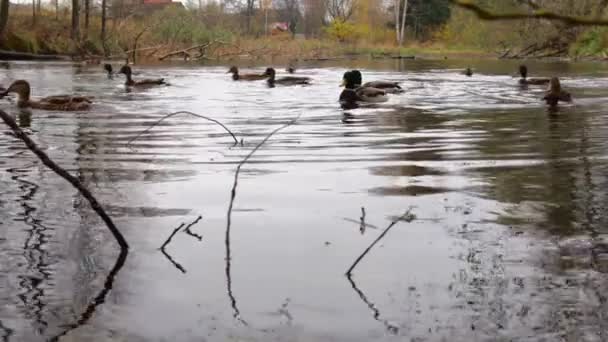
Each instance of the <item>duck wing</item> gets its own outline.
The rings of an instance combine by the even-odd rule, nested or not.
[[[368,82],[363,85],[363,87],[369,87],[379,89],[381,89],[388,93],[396,93],[403,92],[403,90],[398,83],[399,82],[383,81],[371,81],[373,82]]]
[[[61,103],[54,102],[50,102],[43,100],[44,101],[31,102],[30,105],[32,108],[45,110],[62,111],[82,111],[90,109],[90,102],[85,101],[65,102],[59,102]]]
[[[306,85],[310,84],[311,80],[312,79],[308,77],[304,77],[286,76],[288,77],[283,77],[275,80],[275,83],[287,85]]]
[[[239,80],[245,80],[249,81],[262,80],[267,78],[269,76],[262,74],[239,74]]]
[[[360,87],[355,90],[357,95],[362,101],[369,102],[384,102],[388,100],[386,96],[386,92],[384,90],[372,87]]]
[[[136,81],[135,81],[133,85],[136,86],[158,85],[162,85],[166,84],[164,78],[161,78],[157,79],[144,79]]]
[[[53,96],[49,96],[41,99],[40,102],[55,104],[59,104],[57,105],[69,103],[80,102],[92,103],[92,97],[77,95],[55,95]]]

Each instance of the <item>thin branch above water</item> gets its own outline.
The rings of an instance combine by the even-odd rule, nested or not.
[[[127,145],[129,145],[143,135],[148,132],[159,124],[166,119],[181,114],[187,114],[215,123],[223,128],[227,132],[231,135],[235,142],[236,146],[239,142],[234,133],[224,125],[224,124],[217,120],[203,115],[198,114],[188,111],[178,111],[166,115],[154,123],[149,127],[143,131],[133,138],[128,141]]]

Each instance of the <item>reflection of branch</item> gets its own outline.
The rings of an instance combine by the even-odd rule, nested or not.
[[[160,248],[161,251],[166,258],[178,269],[183,273],[186,273],[186,271],[181,264],[177,263],[166,251],[165,248],[171,241],[173,237],[179,230],[185,226],[185,225],[186,224],[182,223],[178,227],[174,229],[174,230]]]
[[[0,337],[2,341],[2,342],[6,342],[10,341],[11,336],[15,333],[14,332],[11,328],[5,327],[2,321],[0,319],[0,331],[4,332],[3,333]]]
[[[355,261],[347,271],[345,276],[351,276],[352,272],[357,265],[369,252],[388,232],[390,230],[399,222],[403,220],[407,222],[411,222],[415,217],[411,213],[411,207],[405,213],[389,224],[389,226],[379,235],[377,239],[373,241],[359,257]]]
[[[49,340],[51,342],[57,342],[62,337],[66,335],[71,331],[76,329],[86,324],[90,319],[100,305],[104,303],[109,292],[112,289],[115,278],[124,265],[128,254],[128,249],[121,249],[120,253],[113,268],[111,270],[107,276],[103,288],[87,307],[76,322],[67,326],[67,329]]]
[[[199,240],[200,241],[202,241],[202,236],[195,233],[190,230],[190,228],[199,222],[202,218],[202,216],[199,216],[197,219],[188,225],[186,227],[184,230],[185,233]]]
[[[358,288],[353,278],[349,275],[347,275],[347,278],[352,287],[359,296],[364,303],[372,310],[374,319],[384,324],[384,325],[389,332],[396,335],[399,331],[399,327],[396,326],[390,323],[388,320],[380,318],[380,312],[378,308],[373,304],[375,303],[370,302],[366,296],[363,291]]]
[[[230,242],[231,218],[238,182],[238,177],[242,167],[259,148],[265,143],[275,134],[281,130],[295,123],[301,115],[298,115],[297,117],[285,124],[277,128],[271,132],[259,143],[252,150],[238,165],[235,172],[233,186],[231,190],[231,196],[227,213],[227,220],[225,237],[226,253],[226,268],[227,288],[228,296],[229,296],[234,313],[233,317],[245,325],[247,324],[240,316],[240,312],[237,306],[236,299],[233,294],[232,288],[231,265],[231,251]]]
[[[0,109],[0,116],[5,123],[9,126],[14,133],[16,137],[23,141],[28,148],[41,160],[43,164],[49,168],[76,188],[82,196],[86,198],[95,212],[100,216],[117,241],[120,246],[121,250],[127,250],[129,247],[124,237],[99,203],[89,190],[77,179],[50,159],[46,153],[39,149],[33,140],[19,128],[15,121],[5,112]]]
[[[361,207],[361,211],[362,213],[360,219],[360,231],[362,235],[365,233],[366,227],[365,219],[366,215],[365,208],[363,207]]]
[[[219,125],[227,131],[231,135],[235,142],[235,145],[238,144],[238,140],[234,134],[223,124],[217,120],[201,115],[192,112],[186,111],[180,111],[172,113],[165,116],[143,131],[133,138],[128,141],[127,145],[129,145],[141,136],[146,133],[166,119],[179,114],[188,114],[200,118],[213,122]]]
[[[545,10],[537,9],[530,12],[494,13],[482,8],[476,4],[469,0],[450,0],[451,3],[475,13],[480,19],[489,21],[502,20],[542,19],[556,21],[560,21],[570,25],[587,26],[608,26],[608,20],[593,18],[576,17],[574,16],[562,15]]]

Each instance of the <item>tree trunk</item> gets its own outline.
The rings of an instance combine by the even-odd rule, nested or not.
[[[0,39],[2,39],[4,34],[5,29],[8,21],[9,9],[9,4],[10,4],[9,0],[1,0],[0,5]]]
[[[79,10],[80,12],[79,0],[72,0],[72,18],[71,37],[74,41],[78,41],[80,39],[79,22]]]
[[[34,27],[36,24],[37,19],[36,16],[36,0],[32,0],[32,23]]]
[[[54,2],[55,6],[56,18],[57,22],[59,19],[59,0],[55,0]]]
[[[85,2],[85,16],[84,31],[83,35],[85,40],[88,34],[89,25],[90,11],[90,0],[84,0]]]
[[[408,6],[408,0],[404,0],[403,13],[402,15],[401,26],[399,41],[399,45],[401,46],[403,45],[405,29],[406,18]]]
[[[107,56],[108,52],[106,46],[106,0],[102,0],[101,7],[101,37],[102,46],[104,50],[104,55]]]

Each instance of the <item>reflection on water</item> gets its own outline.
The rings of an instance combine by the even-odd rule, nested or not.
[[[478,61],[471,79],[459,74],[469,61],[377,61],[345,61],[303,65],[297,72],[313,78],[313,86],[268,88],[264,82],[232,82],[223,66],[143,68],[140,75],[167,77],[173,86],[127,93],[119,80],[109,80],[98,67],[75,67],[60,63],[11,63],[1,84],[20,77],[33,83],[33,97],[65,92],[94,94],[97,102],[90,113],[22,112],[7,100],[1,103],[53,159],[80,179],[101,201],[133,246],[128,258],[117,251],[111,235],[77,192],[41,165],[3,126],[0,133],[0,332],[1,341],[87,340],[172,341],[276,340],[337,341],[440,341],[505,340],[528,341],[608,341],[608,230],[608,120],[603,110],[608,103],[606,70],[600,64],[529,64],[539,77],[559,73],[576,102],[549,114],[540,100],[544,88],[517,86],[516,62]],[[400,80],[406,93],[383,103],[342,110],[337,101],[345,68],[362,68],[364,80]],[[343,271],[398,213],[412,206],[417,220],[395,228],[359,266],[356,281],[343,277]],[[221,121],[245,143],[240,147],[223,128],[192,116],[172,116],[130,144],[130,140],[168,113],[181,110],[196,112]],[[276,134],[240,168],[236,201],[235,171],[245,156],[272,131],[300,114],[296,124]],[[193,229],[180,230],[163,252],[158,248],[181,222]],[[162,253],[167,253],[186,273],[178,272]]]

